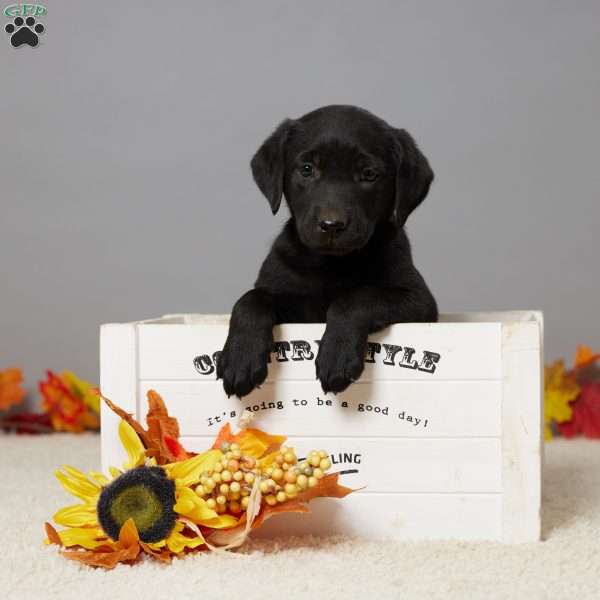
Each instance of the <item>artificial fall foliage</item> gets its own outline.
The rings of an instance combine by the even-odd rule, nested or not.
[[[567,370],[563,361],[559,360],[545,367],[544,390],[545,420],[545,438],[549,439],[558,433],[569,438],[579,435],[594,439],[600,439],[600,370],[597,365],[600,355],[587,346],[578,346],[573,367]]]
[[[19,433],[47,433],[58,431],[79,433],[88,430],[99,430],[100,399],[98,389],[88,382],[81,379],[70,371],[65,371],[59,375],[47,370],[47,379],[38,383],[41,399],[42,412],[14,411],[0,419],[0,428]],[[0,413],[22,402],[26,394],[21,385],[23,380],[21,369],[8,369],[0,372]]]
[[[572,412],[572,418],[566,422],[558,423],[557,427],[559,431],[564,437],[571,438],[581,434],[587,438],[600,439],[600,382],[590,382],[582,386],[580,394],[571,406]]]
[[[99,417],[99,391],[89,383],[79,378],[73,372],[65,371],[59,376],[49,370],[47,374],[47,379],[39,383],[39,388],[42,398],[42,409],[49,417],[53,428],[57,431],[64,431],[77,433],[90,429],[94,430],[99,429],[100,422]]]
[[[551,439],[553,434],[552,429],[552,423],[562,423],[570,421],[572,417],[572,412],[571,403],[576,399],[580,392],[580,389],[572,372],[567,372],[563,360],[559,360],[545,367],[544,380],[545,428],[544,434],[546,439]]]
[[[52,519],[65,528],[58,531],[49,523],[45,523],[46,543],[59,545],[65,557],[92,566],[110,569],[120,563],[133,563],[144,555],[163,561],[192,552],[235,548],[242,544],[251,530],[261,526],[270,517],[288,512],[308,512],[307,502],[317,497],[342,498],[353,491],[338,484],[339,473],[326,473],[332,465],[326,451],[312,451],[300,462],[292,448],[282,446],[286,438],[246,427],[234,435],[228,424],[221,428],[211,448],[199,454],[186,451],[179,442],[179,429],[177,420],[169,416],[161,396],[152,390],[148,395],[149,408],[145,427],[113,403],[105,399],[108,406],[120,417],[119,436],[128,458],[121,469],[112,466],[109,476],[96,472],[85,473],[66,465],[55,474],[63,487],[81,501],[58,511]]]
[[[10,368],[0,372],[0,411],[8,410],[12,407],[20,404],[26,396],[26,392],[22,386],[23,381],[23,377],[21,369],[15,368]]]

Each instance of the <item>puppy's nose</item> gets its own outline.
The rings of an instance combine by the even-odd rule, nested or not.
[[[346,228],[346,224],[342,221],[338,220],[324,220],[319,222],[320,230],[326,233],[337,234],[341,232]]]

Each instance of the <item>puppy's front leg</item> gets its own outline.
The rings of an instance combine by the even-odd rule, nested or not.
[[[362,319],[357,318],[357,314],[341,310],[333,303],[328,311],[326,329],[319,345],[319,349],[316,361],[316,376],[320,380],[323,391],[337,393],[347,388],[351,383],[359,378],[364,368],[364,357],[367,343],[368,329]]]
[[[223,387],[228,396],[235,395],[241,398],[263,383],[267,375],[269,354],[273,344],[273,328],[275,321],[274,299],[269,293],[258,289],[253,289],[242,296],[235,305],[232,312],[228,336],[224,347],[217,364],[217,378],[223,380]]]
[[[341,295],[332,302],[327,312],[327,326],[320,345],[316,363],[316,373],[324,391],[338,393],[345,389],[362,374],[368,334],[382,329],[393,323],[400,322],[424,322],[437,320],[437,306],[428,288],[424,284],[411,289],[366,287]]]

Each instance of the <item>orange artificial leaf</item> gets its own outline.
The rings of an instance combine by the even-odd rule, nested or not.
[[[178,442],[179,434],[179,426],[177,420],[169,415],[163,400],[161,396],[154,390],[149,390],[147,394],[149,407],[146,419],[148,427],[148,433],[151,445],[147,454],[149,456],[154,456],[159,464],[171,463],[177,460],[183,460],[194,455],[187,452]],[[176,447],[173,442],[177,442]],[[171,449],[175,447],[175,452]],[[169,437],[169,441],[165,440]]]
[[[332,473],[326,475],[318,481],[317,485],[301,493],[295,498],[274,506],[266,505],[252,524],[253,529],[261,526],[265,520],[276,515],[290,512],[301,513],[308,513],[310,510],[307,503],[315,498],[321,497],[342,498],[355,491],[350,488],[343,486],[338,483],[339,473]]]
[[[118,549],[129,549],[135,546],[139,546],[139,535],[134,520],[129,517],[120,529],[119,539],[116,545]]]
[[[147,394],[149,408],[146,419],[148,426],[149,434],[157,437],[161,437],[167,435],[177,440],[179,436],[179,426],[177,420],[169,415],[163,400],[161,396],[154,390],[149,390]]]
[[[17,368],[11,368],[0,372],[0,410],[7,410],[13,406],[20,404],[25,397],[26,393],[22,386],[23,378],[22,371]]]
[[[125,522],[120,531],[119,537],[119,541],[114,544],[114,548],[108,549],[104,551],[97,550],[91,551],[82,551],[78,550],[72,551],[63,551],[62,554],[69,559],[78,561],[91,566],[102,567],[108,569],[112,569],[119,563],[133,563],[137,558],[141,550],[139,536],[134,521],[130,518]]]
[[[178,441],[177,439],[169,437],[168,435],[164,435],[164,441],[169,450],[175,458],[176,461],[184,460],[190,457],[190,455],[183,447]]]
[[[278,514],[289,513],[310,513],[310,508],[304,503],[297,500],[288,500],[288,501],[271,507],[267,505],[261,511],[252,524],[252,530],[261,527],[266,520]]]
[[[242,544],[251,530],[259,528],[269,518],[277,514],[288,513],[309,513],[310,511],[307,505],[296,500],[289,500],[283,503],[279,504],[272,507],[267,505],[263,507],[248,528],[246,514],[242,515],[237,526],[233,528],[224,530],[215,530],[208,539],[209,543],[221,548],[226,547],[236,547]]]
[[[45,525],[45,529],[47,536],[47,544],[54,544],[62,546],[62,543],[58,534],[55,528],[49,523],[45,521],[44,527]]]
[[[298,495],[297,500],[303,502],[307,502],[318,497],[343,498],[356,490],[338,484],[339,473],[332,473],[326,475],[319,480],[316,486],[310,488]]]
[[[172,553],[166,546],[158,550],[151,547],[150,545],[140,541],[140,545],[144,552],[161,561],[167,563],[171,562],[172,558]]]
[[[213,444],[211,449],[220,449],[223,443],[228,442],[226,443],[230,443],[233,441],[234,437],[229,423],[228,423],[221,427]]]
[[[106,397],[101,395],[101,397],[107,406],[118,416],[130,425],[138,435],[146,448],[148,445],[148,439],[147,432],[139,422],[135,419],[131,413],[128,413],[119,407]]]
[[[147,394],[149,406],[146,420],[148,425],[148,429],[144,428],[133,416],[116,405],[106,397],[101,396],[108,407],[132,427],[140,439],[146,450],[146,456],[155,458],[159,465],[166,464],[192,457],[194,453],[187,452],[179,442],[179,428],[177,420],[169,415],[162,398],[155,390],[149,390]]]
[[[575,365],[575,369],[579,369],[584,368],[596,362],[600,357],[600,353],[594,353],[591,348],[585,345],[579,345],[576,350]]]

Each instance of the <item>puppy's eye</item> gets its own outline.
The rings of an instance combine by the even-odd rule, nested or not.
[[[378,175],[374,168],[368,167],[366,167],[362,169],[361,174],[361,181],[372,182],[376,180]]]
[[[310,163],[305,163],[301,165],[300,170],[301,175],[306,178],[311,177],[314,175],[314,168],[312,164]]]

